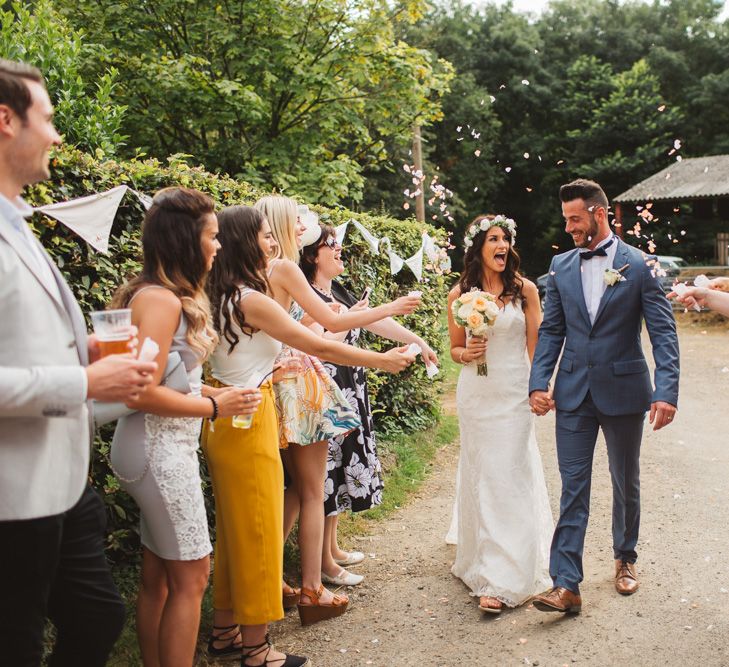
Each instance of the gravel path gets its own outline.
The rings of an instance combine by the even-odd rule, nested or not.
[[[533,665],[729,665],[729,489],[726,483],[729,461],[729,355],[724,328],[714,327],[702,333],[702,324],[681,324],[682,377],[680,410],[674,424],[657,433],[645,431],[642,458],[643,515],[638,565],[642,588],[634,597],[621,597],[613,590],[610,527],[611,495],[604,441],[598,442],[594,471],[591,518],[586,544],[582,615],[565,617],[536,611],[530,605],[492,617],[483,616],[461,582],[449,573],[456,549],[443,541],[450,519],[457,455],[457,443],[440,452],[433,475],[410,504],[353,545],[369,555],[357,571],[366,575],[365,584],[349,591],[353,606],[343,618],[301,629],[295,610],[273,630],[276,641],[287,650],[311,656],[314,667],[380,666]],[[537,420],[537,431],[555,517],[560,489],[554,445],[554,419],[552,415]]]

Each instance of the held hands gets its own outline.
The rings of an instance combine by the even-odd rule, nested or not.
[[[218,406],[218,417],[226,417],[238,415],[247,415],[255,413],[262,399],[262,394],[258,388],[246,388],[226,387],[214,395]]]
[[[408,346],[401,347],[393,348],[382,354],[382,362],[380,366],[382,369],[392,373],[398,373],[412,364],[416,356],[408,351]]]
[[[529,397],[529,401],[532,412],[538,416],[542,416],[555,409],[555,404],[551,392],[538,390],[532,392]]]
[[[651,404],[649,417],[649,421],[653,426],[653,430],[655,431],[659,430],[672,422],[677,411],[676,407],[666,402],[658,401]]]
[[[151,382],[158,367],[156,362],[140,362],[131,354],[126,355],[110,355],[94,362],[85,368],[88,382],[87,398],[107,402],[120,402],[127,403],[135,401]]]
[[[391,311],[390,315],[407,315],[412,313],[417,309],[421,302],[421,296],[402,296],[388,304]]]

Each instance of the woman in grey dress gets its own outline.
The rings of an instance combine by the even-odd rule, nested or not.
[[[140,341],[148,337],[159,343],[159,360],[166,360],[171,352],[178,352],[186,370],[189,392],[178,391],[161,383],[166,364],[162,363],[147,393],[132,406],[139,411],[119,421],[112,446],[111,461],[124,489],[134,498],[141,510],[142,567],[137,609],[137,629],[144,665],[192,665],[200,617],[200,607],[209,572],[210,544],[197,455],[201,418],[253,413],[261,398],[258,390],[217,389],[201,385],[201,365],[218,340],[209,323],[209,308],[203,285],[220,244],[216,240],[218,226],[211,198],[197,191],[183,188],[169,188],[158,192],[145,218],[142,235],[144,262],[143,273],[123,286],[114,297],[113,307],[131,307],[133,323],[139,328]]]

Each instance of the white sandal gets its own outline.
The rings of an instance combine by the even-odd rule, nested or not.
[[[333,559],[337,564],[343,567],[351,566],[356,565],[364,561],[365,555],[361,552],[356,551],[354,552],[345,552],[347,555],[347,557],[343,559]]]

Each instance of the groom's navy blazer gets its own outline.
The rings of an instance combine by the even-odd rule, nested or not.
[[[675,322],[670,304],[653,272],[659,267],[655,259],[617,239],[617,248],[613,264],[614,269],[629,265],[621,272],[625,280],[605,288],[594,323],[590,323],[582,286],[581,260],[577,249],[554,257],[550,266],[544,309],[544,318],[540,328],[529,383],[529,392],[548,389],[555,365],[563,348],[553,394],[557,409],[569,411],[577,409],[589,391],[595,406],[606,415],[623,415],[647,411],[653,401],[664,401],[677,407],[679,376],[679,353]],[[652,345],[655,367],[655,390],[651,384],[650,374],[640,343],[641,323],[644,318]]]

